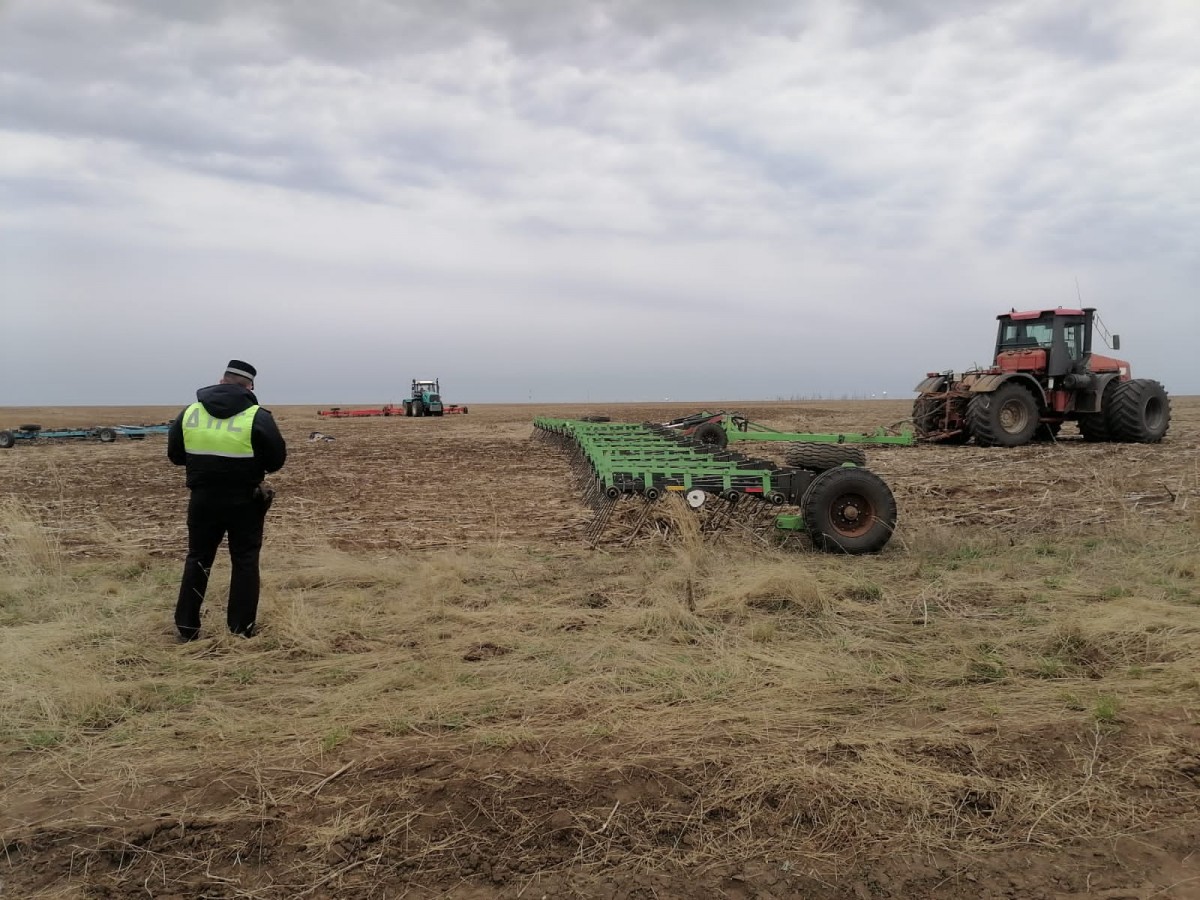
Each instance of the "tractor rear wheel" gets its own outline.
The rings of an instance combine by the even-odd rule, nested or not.
[[[1039,413],[1037,403],[1030,392],[1018,384],[1009,383],[1001,385],[995,392],[977,394],[969,402],[967,416],[971,432],[979,446],[992,446],[1015,447],[1029,443],[1038,427]]]
[[[13,447],[15,443],[15,439],[10,431],[4,430],[0,430],[0,449],[7,449]]]
[[[868,470],[855,467],[840,467],[825,471],[815,478],[802,499],[801,507],[805,524],[815,545],[824,551],[857,554],[879,552],[888,542],[896,526],[897,506],[891,490],[881,478]]]
[[[1167,392],[1159,382],[1149,379],[1136,379],[1116,385],[1106,407],[1105,413],[1111,440],[1132,443],[1156,443],[1162,440],[1169,426],[1171,414]]]
[[[728,443],[728,436],[724,428],[716,422],[709,422],[698,426],[692,434],[691,438],[703,445],[725,448]]]
[[[785,454],[785,460],[789,466],[821,472],[841,466],[847,462],[861,467],[866,465],[866,457],[862,448],[840,444],[817,444],[796,442],[788,447]]]

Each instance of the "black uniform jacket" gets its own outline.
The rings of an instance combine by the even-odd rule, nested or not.
[[[269,410],[259,407],[254,416],[251,438],[254,455],[252,459],[236,459],[214,456],[186,454],[181,423],[187,407],[172,421],[168,433],[167,456],[175,465],[186,465],[186,484],[191,489],[227,496],[231,499],[246,498],[268,473],[281,469],[285,463],[287,454],[285,442]],[[258,404],[257,397],[249,390],[237,384],[218,384],[197,390],[197,399],[211,416],[223,419],[228,418]]]

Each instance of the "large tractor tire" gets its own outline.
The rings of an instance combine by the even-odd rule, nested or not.
[[[412,403],[406,401],[403,405],[404,410],[403,415],[406,417],[413,417],[413,408]]]
[[[419,401],[414,401],[412,405],[413,412],[413,416],[418,417],[423,417],[425,414],[424,404]]]
[[[866,466],[866,457],[864,451],[858,447],[841,444],[818,444],[797,442],[790,445],[786,450],[785,459],[789,466],[820,472],[841,466],[846,463],[851,463],[857,466]]]
[[[8,449],[13,447],[15,443],[15,439],[11,432],[6,430],[0,430],[0,449]]]
[[[728,443],[728,436],[724,428],[716,422],[709,422],[698,426],[692,434],[691,438],[703,445],[725,448]]]
[[[1039,425],[1039,414],[1038,405],[1032,394],[1019,384],[1006,383],[993,392],[976,394],[969,402],[967,416],[971,432],[979,446],[992,446],[1013,447],[1025,445],[1031,441]]]
[[[949,399],[933,394],[927,394],[918,397],[913,403],[912,418],[916,435],[924,441],[932,443],[949,444],[964,444],[971,438],[969,431],[963,430],[949,436],[932,437],[943,433],[944,407]]]
[[[840,467],[827,470],[815,478],[802,499],[801,505],[804,521],[815,546],[825,551],[858,554],[879,552],[888,542],[895,528],[897,517],[896,502],[890,489],[881,478],[868,470],[855,467]]]
[[[1117,384],[1106,407],[1105,415],[1111,440],[1132,443],[1156,443],[1162,440],[1169,426],[1171,416],[1170,405],[1167,393],[1159,382],[1148,379],[1136,379]]]

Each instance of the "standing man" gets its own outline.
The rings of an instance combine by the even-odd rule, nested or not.
[[[274,493],[262,484],[265,474],[281,469],[286,461],[286,444],[269,410],[260,407],[253,391],[256,369],[242,360],[231,360],[218,384],[197,390],[197,401],[184,409],[169,427],[167,454],[173,464],[186,466],[186,483],[191,492],[187,518],[188,550],[174,619],[181,641],[196,640],[200,630],[200,612],[217,549],[227,534],[232,568],[227,614],[229,631],[249,638],[254,633],[260,589],[259,560],[265,517]]]

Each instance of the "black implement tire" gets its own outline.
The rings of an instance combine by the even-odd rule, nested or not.
[[[6,430],[0,430],[0,449],[7,449],[13,447],[15,443],[15,439],[11,432]]]
[[[690,437],[701,444],[723,448],[728,445],[728,436],[724,428],[716,422],[708,422],[697,427]]]
[[[464,415],[469,413],[469,411],[468,407],[464,406],[461,411]]]
[[[592,423],[605,423],[611,421],[611,417],[606,415],[589,415],[583,417],[580,421]],[[465,408],[463,412],[466,412]]]
[[[785,460],[789,466],[820,472],[841,466],[846,463],[851,463],[857,466],[866,466],[865,452],[859,447],[842,444],[798,443],[790,444],[785,453]]]
[[[1156,443],[1162,440],[1169,426],[1171,415],[1170,404],[1167,393],[1159,382],[1149,379],[1136,379],[1116,385],[1104,413],[1112,440],[1131,443]]]
[[[967,416],[971,432],[980,446],[995,446],[1012,447],[1021,446],[1030,442],[1039,425],[1039,412],[1037,403],[1030,391],[1016,383],[1005,383],[993,392],[976,394],[969,402]]]
[[[865,469],[854,467],[840,467],[825,471],[815,478],[802,499],[801,507],[805,524],[816,547],[824,551],[858,554],[879,552],[888,542],[894,530],[897,517],[897,506],[891,490],[879,476]]]
[[[111,428],[105,427],[99,429],[96,434],[99,440],[106,443],[115,441],[117,435],[115,430]]]
[[[38,424],[21,424],[18,430],[22,432],[31,433],[41,432],[42,426]]]

